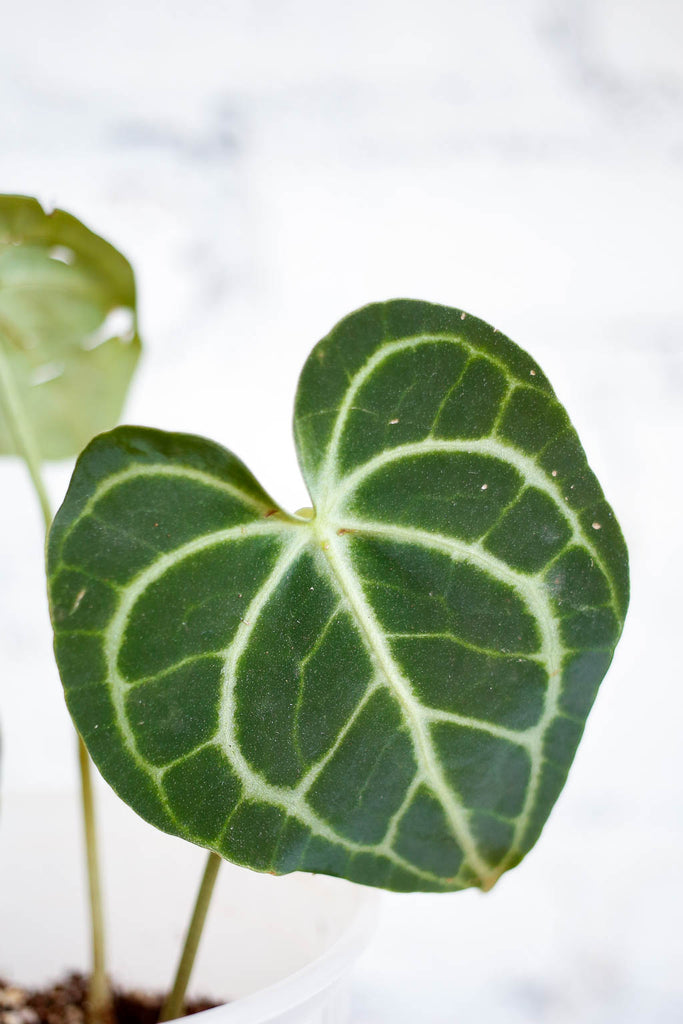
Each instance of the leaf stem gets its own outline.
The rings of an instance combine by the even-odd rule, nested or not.
[[[105,940],[97,838],[95,805],[90,758],[86,747],[79,734],[78,739],[78,751],[80,771],[83,819],[85,839],[89,895],[91,914],[92,960],[92,970],[88,993],[88,1017],[91,1024],[107,1024],[112,1020],[113,1006],[112,996],[106,973],[105,962]]]
[[[90,767],[90,759],[80,734],[78,740],[78,756],[80,772],[82,810],[85,838],[92,939],[92,970],[88,994],[88,1024],[108,1024],[112,1017],[112,998],[105,968],[105,951],[103,913],[98,862],[94,798]],[[18,454],[22,457],[30,475],[42,512],[46,534],[51,526],[52,514],[48,494],[42,477],[40,453],[29,420],[25,413],[12,371],[4,349],[3,339],[0,335],[0,403]]]
[[[210,852],[208,857],[190,921],[172,989],[162,1008],[159,1021],[163,1022],[175,1019],[182,1015],[185,994],[197,952],[221,860],[218,854]]]
[[[41,462],[37,446],[27,418],[24,412],[11,369],[2,344],[0,344],[0,404],[2,404],[7,425],[14,441],[17,451],[23,459],[28,470],[38,498],[43,516],[46,532],[50,527],[52,516],[49,499],[42,477],[40,467]]]

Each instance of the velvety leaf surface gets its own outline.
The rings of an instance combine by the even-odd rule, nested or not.
[[[0,358],[13,381],[42,458],[51,459],[75,455],[93,435],[111,427],[119,419],[122,403],[140,351],[135,318],[135,285],[130,265],[118,251],[64,211],[44,212],[37,200],[20,196],[0,196]],[[0,454],[16,454],[16,446],[0,404]]]
[[[95,439],[81,458],[49,541],[50,594],[57,656],[70,710],[100,770],[124,799],[151,822],[245,865],[275,872],[318,871],[398,890],[450,890],[472,885],[488,888],[533,845],[566,778],[584,723],[621,631],[628,599],[627,556],[622,536],[567,417],[538,365],[499,332],[462,312],[417,302],[397,301],[365,308],[347,318],[315,348],[303,369],[296,402],[295,427],[299,456],[317,513],[311,520],[279,510],[235,456],[203,439],[125,427]]]

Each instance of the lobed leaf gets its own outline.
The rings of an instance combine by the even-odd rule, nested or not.
[[[620,531],[564,411],[539,367],[507,338],[466,313],[418,302],[396,301],[367,307],[345,319],[312,351],[301,377],[294,411],[299,459],[316,509],[313,518],[282,512],[234,455],[201,438],[126,426],[94,440],[82,455],[49,539],[49,580],[56,653],[71,713],[104,777],[147,821],[259,871],[319,871],[394,890],[451,890],[473,885],[488,888],[532,847],[563,785],[592,703],[620,634],[628,600],[627,554]]]
[[[118,251],[75,218],[59,209],[47,214],[36,200],[21,196],[0,196],[0,357],[6,366],[43,459],[57,459],[76,454],[93,435],[116,424],[140,350],[136,324],[134,278],[129,263]],[[0,454],[18,454],[14,439],[0,404]]]

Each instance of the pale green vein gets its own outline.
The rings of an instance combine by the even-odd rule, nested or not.
[[[543,759],[543,737],[549,725],[558,714],[561,691],[561,676],[562,660],[566,653],[560,637],[560,630],[546,591],[539,579],[518,573],[486,552],[478,552],[471,546],[444,536],[414,529],[367,522],[346,521],[348,528],[403,543],[415,544],[424,548],[443,552],[458,560],[465,558],[474,560],[477,554],[486,560],[479,564],[497,578],[515,588],[538,625],[541,635],[541,655],[548,677],[543,713],[538,723],[524,732],[523,744],[529,752],[532,768],[524,806],[516,825],[514,846],[504,865],[514,856],[522,837],[528,818],[537,796]],[[426,711],[413,695],[411,702],[413,713],[418,719]],[[497,728],[489,723],[479,722],[478,726],[487,731]],[[496,869],[494,881],[506,868],[502,866]],[[513,733],[519,744],[521,734]],[[342,539],[335,536],[335,540],[338,544]],[[463,720],[471,724],[472,719]]]
[[[327,488],[328,492],[334,490],[337,479],[338,448],[357,393],[366,381],[380,365],[392,356],[402,351],[416,348],[423,344],[443,343],[463,347],[471,353],[484,357],[499,368],[508,380],[518,380],[511,373],[509,366],[487,351],[478,348],[466,339],[451,333],[436,332],[412,336],[395,341],[390,341],[375,350],[371,356],[353,377],[342,401],[329,443],[326,457],[320,478],[320,484]]]
[[[519,385],[515,382],[511,382],[505,393],[501,398],[496,416],[490,430],[490,435],[496,435],[499,428],[503,420],[505,412],[515,391],[516,391]]]
[[[478,719],[472,716],[460,714],[421,704],[421,717],[428,723],[440,722],[452,724],[465,728],[488,733],[497,738],[513,743],[535,753],[536,741],[536,726],[518,730],[506,727],[485,719]]]
[[[247,648],[253,632],[264,609],[275,593],[288,572],[299,557],[308,540],[308,532],[304,526],[293,538],[281,554],[265,580],[249,604],[232,640],[222,653],[224,660],[222,691],[219,714],[219,723],[215,737],[241,777],[249,779],[251,788],[260,798],[259,787],[267,784],[250,766],[241,751],[236,733],[234,714],[236,704],[234,695],[239,663]]]
[[[400,824],[413,801],[416,792],[423,783],[419,777],[415,777],[410,784],[404,796],[402,803],[393,815],[390,820],[383,839],[383,845],[393,847]]]
[[[124,686],[129,690],[137,689],[149,683],[161,680],[187,666],[211,659],[216,659],[221,657],[221,649],[216,650],[210,650],[196,654],[186,656],[177,660],[158,672],[142,677],[137,678],[131,681],[124,680]],[[91,635],[100,635],[100,631],[96,631],[98,632]]]
[[[377,537],[400,544],[408,544],[443,552],[454,560],[470,563],[500,582],[512,587],[518,592],[528,609],[531,610],[530,594],[538,588],[538,580],[533,576],[514,570],[505,562],[487,551],[479,545],[459,540],[446,535],[417,528],[384,523],[365,519],[346,517],[341,521],[347,536],[360,536]],[[337,532],[339,528],[335,522],[331,531]]]
[[[189,757],[194,757],[198,754],[208,749],[212,748],[216,749],[215,741],[213,737],[211,739],[203,741],[193,748],[189,753],[185,753],[170,760],[164,763],[157,768],[152,768],[157,785],[160,787],[160,794],[163,799],[163,790],[161,790],[161,784],[165,775],[172,769],[181,764],[185,763]]]
[[[157,545],[142,537],[116,522],[105,519],[91,511],[90,518],[101,527],[115,537],[117,536],[128,542],[131,547],[139,547],[145,549],[149,553],[149,557],[153,557],[160,553],[160,549]]]
[[[321,773],[329,763],[337,752],[351,729],[368,703],[370,699],[382,685],[380,679],[374,678],[370,682],[351,713],[337,735],[333,744],[319,760],[313,764],[296,787],[296,791],[298,795],[305,797]]]
[[[273,505],[244,491],[240,488],[207,472],[185,466],[177,466],[169,463],[134,465],[128,468],[112,474],[98,484],[90,497],[64,534],[66,539],[82,519],[92,512],[95,507],[109,492],[126,483],[139,478],[156,477],[188,479],[226,494],[262,515],[272,510]],[[283,513],[279,513],[278,517],[290,518]]]
[[[431,737],[420,712],[420,706],[415,697],[409,681],[404,677],[396,663],[372,609],[337,537],[332,533],[325,535],[319,522],[314,519],[313,524],[340,590],[346,600],[375,665],[379,668],[400,708],[410,733],[420,773],[441,803],[455,837],[462,848],[471,866],[485,887],[489,884],[491,869],[480,856],[470,830],[467,813],[448,784],[433,746]]]
[[[118,656],[124,637],[127,624],[134,605],[150,586],[185,559],[200,552],[224,543],[236,542],[251,538],[284,533],[283,525],[269,520],[229,528],[197,537],[173,551],[160,556],[130,582],[122,592],[119,604],[104,633],[104,651],[108,673],[108,684],[119,730],[125,745],[140,768],[153,777],[158,783],[163,770],[153,768],[139,753],[134,733],[126,715],[124,697],[130,683],[118,671]],[[164,802],[163,790],[159,787]]]
[[[488,658],[500,660],[507,662],[518,660],[533,661],[537,662],[541,660],[540,655],[519,651],[509,651],[486,647],[464,640],[451,632],[437,630],[433,632],[386,632],[385,636],[390,640],[446,640],[464,649],[483,655]]]
[[[343,606],[341,600],[333,610],[313,645],[299,663],[299,687],[293,715],[293,724],[292,728],[293,742],[298,757],[302,765],[306,763],[301,747],[300,736],[300,718],[303,702],[305,683],[305,671],[311,660],[321,647]]]
[[[579,543],[588,550],[608,582],[614,606],[618,608],[613,582],[598,551],[584,530],[578,515],[567,503],[558,484],[537,463],[534,459],[508,443],[488,437],[479,439],[453,440],[426,439],[422,441],[404,444],[381,453],[353,471],[337,483],[326,507],[325,521],[335,522],[338,528],[349,527],[348,523],[343,520],[345,507],[350,497],[363,481],[382,468],[400,460],[432,453],[452,453],[483,454],[510,464],[518,471],[528,485],[542,491],[551,498],[566,520],[572,532],[571,542]]]
[[[471,352],[468,358],[467,358],[458,375],[445,393],[433,418],[431,427],[428,436],[433,436],[434,432],[437,428],[438,422],[446,405],[449,401],[456,390],[461,384],[464,377],[474,358]]]

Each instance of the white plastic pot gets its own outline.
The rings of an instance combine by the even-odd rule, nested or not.
[[[193,1024],[341,1024],[348,1020],[348,974],[373,932],[378,902],[377,892],[322,876],[298,874],[277,878],[223,864],[221,868],[189,993],[227,1003],[193,1016]],[[6,797],[0,812],[0,975],[29,987],[60,978],[70,971],[88,969],[87,918],[84,895],[80,823],[76,801],[68,794]],[[158,993],[168,989],[205,859],[204,852],[148,827],[105,789],[100,794],[100,826],[111,976],[119,987]]]

